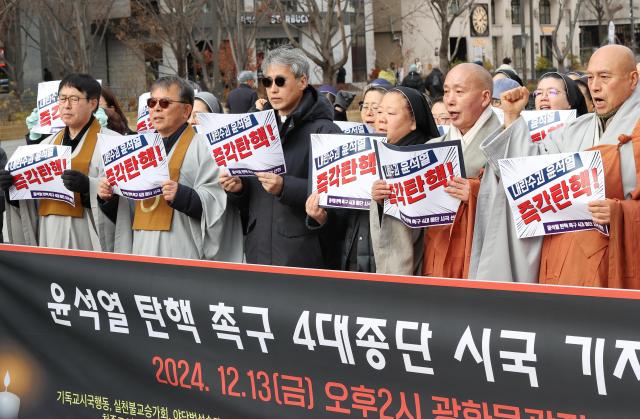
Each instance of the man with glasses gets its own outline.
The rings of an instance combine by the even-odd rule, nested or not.
[[[594,222],[603,225],[610,224],[614,212],[620,213],[620,206],[633,208],[637,198],[637,168],[634,159],[634,146],[629,142],[623,144],[620,139],[632,133],[640,116],[640,94],[634,56],[629,48],[619,45],[608,45],[597,50],[591,57],[587,68],[589,89],[594,99],[596,113],[588,113],[571,122],[565,128],[550,133],[545,140],[535,143],[531,142],[527,123],[519,115],[526,105],[529,94],[526,88],[520,88],[504,93],[501,98],[505,119],[505,130],[481,145],[489,161],[480,189],[469,277],[477,279],[601,286],[607,284],[609,257],[614,254],[609,248],[610,239],[595,230],[559,234],[551,236],[518,239],[500,176],[498,162],[499,158],[528,156],[550,153],[572,152],[602,147],[607,185],[607,196],[619,189],[620,198],[590,202],[589,207]],[[605,153],[613,147],[620,167],[611,167],[608,171]],[[612,232],[611,242],[620,244]],[[626,234],[633,234],[633,229],[627,229]]]
[[[48,136],[42,143],[68,146],[72,148],[72,157],[71,169],[65,170],[62,175],[65,187],[75,193],[75,206],[60,201],[45,199],[36,200],[10,201],[7,207],[7,218],[9,238],[11,243],[47,247],[86,250],[107,251],[113,249],[101,232],[113,227],[112,223],[98,210],[97,193],[99,174],[102,169],[100,151],[97,145],[97,134],[120,135],[115,132],[102,127],[93,114],[98,108],[101,91],[101,86],[92,76],[85,74],[70,74],[61,80],[58,91],[59,112],[66,127],[55,135]],[[11,173],[0,169],[0,189],[6,192],[13,183]]]
[[[98,194],[103,201],[102,210],[116,222],[115,247],[116,252],[156,256],[241,262],[243,258],[242,233],[238,211],[234,208],[227,208],[227,196],[217,182],[220,170],[208,152],[204,137],[197,134],[188,123],[194,103],[194,91],[186,81],[176,76],[167,76],[157,80],[151,87],[151,96],[147,102],[152,123],[163,140],[168,161],[170,179],[162,183],[162,195],[140,201],[129,200],[123,197],[115,196],[107,180],[101,179]]]
[[[276,113],[286,164],[287,173],[283,176],[270,173],[257,173],[256,177],[231,177],[225,174],[220,177],[220,182],[227,192],[230,201],[239,208],[249,210],[245,247],[247,263],[318,268],[335,266],[340,246],[334,243],[326,236],[327,229],[308,229],[306,222],[305,202],[307,198],[310,140],[310,133],[341,133],[340,129],[332,122],[333,112],[332,105],[309,84],[309,61],[300,50],[285,45],[269,52],[262,63],[263,76],[262,82],[265,87],[269,101],[264,110],[273,109]]]

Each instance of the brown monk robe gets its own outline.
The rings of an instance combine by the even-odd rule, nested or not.
[[[543,243],[540,266],[539,283],[550,284],[640,289],[640,263],[637,252],[637,244],[640,237],[640,166],[640,121],[636,126],[631,136],[620,135],[618,145],[600,145],[589,150],[601,150],[605,175],[605,190],[606,198],[613,200],[611,207],[610,236],[606,236],[597,231],[593,230],[545,236]],[[629,199],[625,200],[622,184],[619,147],[632,140],[636,172],[636,187]]]
[[[450,225],[430,227],[426,229],[425,238],[424,254],[422,274],[426,276],[452,278],[468,278],[476,206],[480,184],[480,178],[469,179],[470,183],[470,196],[468,202],[460,204],[454,223]]]

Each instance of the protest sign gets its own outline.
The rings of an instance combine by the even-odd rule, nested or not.
[[[311,192],[319,192],[320,207],[331,207],[361,209],[368,209],[370,204],[372,183],[379,178],[374,146],[375,141],[384,140],[384,137],[374,137],[363,135],[320,134],[311,134],[311,174],[310,178]]]
[[[605,189],[604,172],[600,151],[583,151],[583,152],[555,154],[498,160],[504,187],[511,209],[518,237],[522,238],[592,229],[604,230],[598,225],[593,223],[591,214],[587,208],[590,201],[605,199]]]
[[[107,178],[115,193],[124,197],[136,200],[142,200],[162,194],[161,186],[162,182],[169,179],[168,162],[163,142],[159,134],[149,133],[125,136],[98,135],[98,141]]]
[[[46,144],[35,144],[37,145],[19,146],[6,165],[4,169],[10,171],[13,177],[13,184],[9,190],[10,200],[51,199],[61,201],[75,206],[74,193],[65,188],[61,176],[64,170],[71,169],[71,147]]]
[[[344,134],[368,134],[373,132],[371,127],[363,123],[358,122],[342,121],[334,121],[335,124],[341,129]]]
[[[44,134],[51,134],[56,132],[65,127],[65,125],[61,118],[59,110],[58,95],[58,91],[60,80],[56,81],[42,82],[38,84],[37,102],[38,124],[31,130],[37,133]]]
[[[381,177],[391,188],[391,195],[384,203],[384,213],[399,219],[407,226],[413,228],[419,228],[453,223],[460,201],[447,193],[444,189],[448,184],[448,180],[454,177],[465,177],[464,166],[460,140],[400,147],[382,143],[376,143],[376,150]]]
[[[538,142],[543,140],[552,132],[563,127],[568,123],[576,118],[576,109],[570,110],[552,110],[530,111],[523,111],[521,115],[528,125],[532,142]]]
[[[198,114],[198,120],[200,124],[196,129],[199,134],[203,134],[207,140],[206,144],[213,158],[220,167],[226,167],[231,176],[253,176],[258,172],[269,172],[281,175],[286,173],[286,166],[274,110],[253,113],[237,114],[226,114],[202,113]]]
[[[146,92],[139,96],[138,103],[138,108],[136,130],[139,133],[152,132],[154,129],[152,122],[150,118],[150,114],[149,109],[147,105],[147,101],[151,96],[150,92]]]

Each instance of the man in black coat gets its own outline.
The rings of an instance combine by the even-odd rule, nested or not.
[[[262,81],[266,89],[269,100],[264,109],[275,109],[286,163],[287,173],[283,176],[270,173],[258,173],[256,177],[232,177],[224,175],[220,177],[220,183],[227,192],[229,202],[242,209],[248,209],[248,219],[245,246],[246,261],[250,263],[317,268],[335,267],[334,247],[339,249],[340,243],[331,243],[328,239],[327,229],[309,229],[306,224],[305,202],[308,196],[308,185],[310,142],[310,133],[341,133],[340,129],[332,122],[334,112],[330,103],[308,84],[309,70],[308,60],[300,50],[285,46],[270,51],[263,62],[262,67],[265,76]]]
[[[246,113],[253,107],[258,97],[257,93],[254,89],[255,79],[255,74],[251,71],[242,71],[238,77],[239,84],[237,88],[229,92],[227,99],[227,106],[230,114]]]

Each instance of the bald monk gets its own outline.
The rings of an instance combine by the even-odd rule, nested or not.
[[[547,283],[571,285],[620,286],[621,282],[613,283],[607,281],[609,269],[619,265],[619,259],[611,265],[609,248],[612,243],[617,255],[624,251],[620,244],[626,234],[633,234],[633,229],[621,229],[621,219],[624,209],[635,209],[637,203],[624,200],[636,199],[637,177],[635,142],[629,139],[640,116],[640,91],[637,87],[638,77],[632,52],[622,45],[608,45],[597,50],[590,59],[587,71],[589,88],[594,100],[595,113],[584,115],[568,124],[565,128],[552,133],[543,142],[535,143],[530,142],[527,124],[519,115],[528,100],[528,91],[520,88],[505,92],[501,98],[505,115],[505,130],[494,138],[490,138],[481,145],[489,163],[481,184],[478,200],[470,270],[470,277],[479,279]],[[498,167],[499,158],[579,151],[599,148],[603,154],[607,200],[590,202],[589,206],[594,222],[603,225],[611,224],[612,231],[610,239],[596,231],[587,231],[521,239],[517,238]]]
[[[473,220],[473,209],[463,202],[457,214],[457,230],[453,232],[450,225],[432,227],[425,229],[413,229],[406,226],[398,219],[384,215],[380,219],[378,206],[372,204],[371,215],[371,233],[377,273],[436,276],[461,277],[466,269],[464,265],[470,250],[471,234],[467,245],[466,238],[467,219]],[[500,128],[500,122],[490,107],[493,85],[491,74],[483,67],[470,63],[456,65],[447,75],[444,84],[444,103],[451,117],[451,128],[446,135],[430,140],[429,143],[449,141],[458,139],[462,141],[466,177],[477,177],[487,161],[479,147],[482,142]],[[473,184],[460,178],[453,178],[445,190],[453,196],[466,201],[471,193]],[[374,200],[376,195],[386,191],[380,190],[373,190]]]

